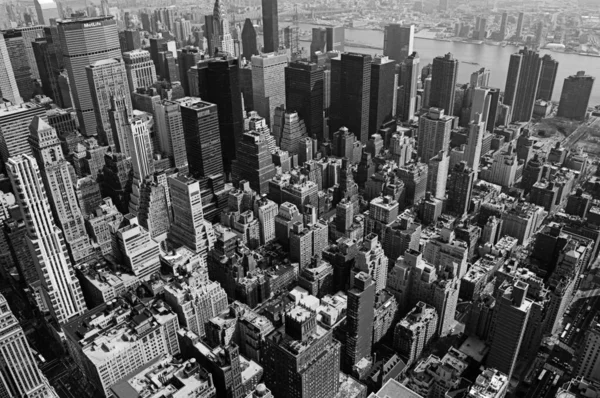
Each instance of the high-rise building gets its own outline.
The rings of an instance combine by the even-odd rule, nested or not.
[[[204,55],[202,50],[198,47],[192,46],[185,46],[177,51],[177,58],[179,69],[179,74],[181,83],[184,89],[185,95],[191,95],[191,91],[190,79],[188,75],[190,68],[197,66],[198,62],[202,60]],[[198,85],[195,87],[198,88]]]
[[[600,360],[599,356],[600,350],[600,313],[596,313],[591,323],[589,328],[585,333],[585,337],[584,348],[577,364],[577,375],[591,381],[600,382]]]
[[[17,398],[37,397],[52,398],[57,398],[58,396],[38,367],[37,362],[27,341],[26,336],[17,319],[12,312],[4,296],[0,295],[0,335],[0,356],[2,364],[0,368],[1,377],[0,388],[6,397]]]
[[[557,60],[553,59],[551,55],[545,54],[542,58],[542,66],[539,79],[538,91],[537,92],[536,99],[540,99],[546,101],[551,101],[555,84],[557,73],[558,68],[559,64]]]
[[[112,16],[66,19],[58,20],[58,30],[60,45],[62,49],[64,64],[67,71],[74,103],[74,107],[77,112],[80,128],[84,135],[92,136],[97,134],[97,121],[94,109],[94,100],[87,77],[86,67],[97,61],[108,59],[121,58],[121,53],[116,23]]]
[[[37,66],[40,76],[40,80],[42,87],[42,91],[47,97],[52,98],[57,105],[62,108],[68,108],[72,107],[71,96],[69,92],[63,99],[63,95],[59,85],[59,77],[61,74],[61,67],[62,57],[59,46],[54,42],[57,38],[57,26],[44,27],[44,38],[38,38],[32,44],[32,48]]]
[[[180,108],[183,125],[183,131],[185,139],[185,147],[187,154],[189,170],[192,175],[199,177],[207,177],[217,175],[223,175],[223,164],[220,139],[217,106],[214,104],[206,102],[196,98],[182,104]]]
[[[500,295],[496,302],[497,309],[494,311],[491,334],[491,346],[487,361],[487,365],[494,368],[507,375],[509,379],[512,375],[528,321],[532,304],[532,301],[526,298],[529,285],[519,279],[514,285],[510,281],[505,281],[499,288]]]
[[[280,46],[279,39],[278,9],[278,0],[262,0],[262,10],[263,32],[264,44],[263,53],[269,53],[278,51]]]
[[[188,160],[186,150],[186,143],[185,139],[181,112],[179,103],[171,100],[162,100],[155,108],[155,116],[156,130],[158,134],[158,146],[162,153],[166,154],[171,160],[171,164],[180,171],[184,172],[188,172]]]
[[[251,57],[252,67],[253,99],[255,109],[260,116],[264,117],[269,125],[274,124],[275,109],[280,106],[286,104],[285,79],[285,68],[288,64],[288,58],[286,54],[268,53]]]
[[[4,100],[5,99],[16,105],[21,104],[23,100],[19,92],[19,87],[18,87],[14,71],[12,66],[11,57],[2,32],[0,32],[0,94]]]
[[[450,143],[450,132],[452,128],[453,117],[445,115],[445,110],[437,108],[430,108],[427,114],[419,118],[419,141],[417,150],[417,154],[422,162],[427,162],[441,151],[448,151]]]
[[[332,26],[326,28],[326,51],[343,52],[345,47],[345,30],[344,26]]]
[[[590,97],[594,83],[595,77],[588,75],[586,75],[584,71],[580,71],[575,75],[570,76],[565,79],[557,112],[557,116],[567,118],[579,120],[583,120],[587,114]]]
[[[327,29],[320,27],[314,28],[313,26],[312,31],[312,36],[310,48],[310,57],[311,61],[316,61],[316,52],[324,53],[328,52],[327,51]]]
[[[385,27],[384,32],[384,46],[383,55],[387,56],[398,63],[403,62],[409,55],[413,53],[414,39],[414,25],[404,26],[397,24],[390,24]]]
[[[332,104],[336,103],[335,109],[332,105],[330,123],[330,131],[338,131],[340,127],[346,126],[357,138],[361,143],[366,144],[369,137],[369,119],[370,97],[371,69],[372,57],[370,55],[355,53],[343,53],[340,59],[332,59],[332,92],[336,90],[336,95],[335,102],[332,95]],[[338,86],[334,87],[333,82],[338,81]]]
[[[510,105],[512,114],[511,121],[516,121],[529,122],[532,116],[537,93],[542,65],[541,59],[536,51],[525,48],[516,53],[511,55],[508,73],[504,95],[504,104]]]
[[[294,154],[300,153],[300,144],[301,140],[307,137],[306,126],[305,122],[299,116],[297,112],[288,111],[284,111],[280,108],[278,108],[282,111],[282,117],[277,119],[282,119],[282,126],[275,131],[274,131],[277,144],[281,147],[281,150]],[[278,111],[275,115],[279,115]]]
[[[61,18],[56,2],[53,0],[35,0],[34,2],[38,19],[38,23],[42,25],[51,25],[51,19],[57,20],[57,19]]]
[[[447,210],[452,213],[461,216],[468,212],[475,175],[475,171],[467,166],[467,162],[463,161],[456,165],[450,172],[447,187],[448,193]]]
[[[32,43],[37,39],[44,38],[44,26],[40,24],[40,25],[21,27],[17,28],[21,33],[23,41],[25,48],[25,52],[28,62],[28,64],[31,69],[32,79],[40,79],[40,74],[37,65],[34,53],[32,47]]]
[[[396,87],[395,81],[396,65],[394,61],[386,56],[381,57],[375,57],[371,65],[370,97],[369,112],[369,136],[376,134],[383,125],[392,120],[395,113],[394,102]]]
[[[213,11],[212,15],[206,17],[206,23],[207,27],[205,31],[207,35],[208,47],[209,53],[211,56],[216,54],[217,52],[224,53],[235,56],[234,42],[230,30],[230,26],[227,12],[227,8],[223,0],[215,0]]]
[[[376,233],[370,233],[365,237],[356,257],[355,271],[365,273],[369,275],[375,285],[375,293],[378,293],[386,287],[388,264],[388,258],[385,256],[382,245]]]
[[[398,69],[397,86],[396,115],[398,119],[404,122],[411,120],[414,116],[417,107],[416,103],[417,97],[417,92],[419,77],[419,69],[420,59],[417,53],[413,52],[407,56],[405,60],[399,64]]]
[[[508,15],[507,11],[502,13],[500,29],[499,34],[499,40],[504,40],[506,36],[507,28],[507,23]]]
[[[242,42],[242,55],[247,61],[251,60],[252,56],[259,54],[257,39],[257,33],[253,23],[250,18],[246,18],[243,27],[241,34]]]
[[[139,49],[122,53],[129,85],[129,92],[132,93],[138,88],[144,88],[151,87],[157,79],[155,66],[148,51]]]
[[[44,107],[34,103],[30,102],[19,105],[0,106],[0,153],[3,163],[6,163],[10,157],[14,157],[23,154],[32,154],[31,149],[27,139],[29,135],[29,126],[35,117],[39,117],[46,121],[48,120]]]
[[[34,90],[32,80],[33,74],[29,59],[27,55],[27,48],[25,42],[25,38],[20,30],[9,30],[2,32],[11,65],[18,90],[20,95],[24,101],[28,101],[33,98]]]
[[[275,226],[275,219],[278,214],[278,205],[265,197],[263,197],[255,202],[255,212],[258,218],[260,227],[261,240],[260,244],[263,245],[275,240],[276,239]]]
[[[471,88],[482,87],[487,87],[489,84],[490,74],[490,70],[486,68],[480,68],[480,69],[472,73],[470,79],[470,84]]]
[[[447,184],[450,158],[447,150],[440,150],[438,154],[428,160],[427,185],[427,191],[431,193],[435,198],[442,199],[446,198],[446,188]]]
[[[333,329],[324,329],[316,320],[316,313],[304,307],[297,305],[286,312],[284,325],[267,335],[263,360],[265,383],[270,390],[279,392],[280,396],[304,398],[334,398],[338,392],[339,382],[340,343],[332,337]],[[369,328],[366,334],[372,334]]]
[[[436,57],[433,61],[431,89],[429,100],[429,106],[443,109],[447,115],[454,115],[454,104],[455,90],[458,72],[459,63],[450,52],[444,56]]]
[[[476,180],[479,170],[479,166],[482,154],[482,142],[485,131],[486,125],[480,118],[479,114],[475,114],[468,126],[467,144],[465,148],[465,160],[468,166],[474,171]]]
[[[18,202],[28,229],[26,240],[41,281],[41,289],[45,303],[58,324],[62,324],[83,313],[86,309],[79,283],[75,276],[72,265],[63,242],[63,233],[55,224],[50,205],[36,160],[28,155],[20,155],[9,159],[6,165],[13,187],[20,192]]]
[[[84,219],[78,204],[77,198],[74,188],[76,183],[72,180],[69,164],[65,158],[56,131],[37,115],[32,121],[29,127],[30,132],[29,141],[32,152],[42,173],[42,177],[56,222],[63,232],[71,258],[76,264],[86,259],[93,254],[93,248],[85,230]]]
[[[407,362],[411,364],[417,360],[435,335],[438,328],[438,316],[435,308],[421,301],[395,326],[394,335],[393,346],[396,351],[407,358]]]
[[[354,276],[352,288],[348,291],[347,324],[346,344],[342,362],[348,371],[362,359],[371,357],[372,334],[372,330],[374,315],[375,293],[375,284],[369,274],[365,272],[360,272]]]
[[[327,139],[323,135],[324,121],[323,114],[324,104],[324,70],[316,64],[308,61],[294,61],[285,68],[285,89],[286,109],[290,111],[294,111],[298,112],[299,117],[303,119],[305,123],[308,135],[323,142]]]
[[[518,16],[517,24],[515,32],[515,38],[520,41],[523,37],[522,38],[523,27],[524,17],[524,13],[522,12],[520,12]]]
[[[260,194],[267,194],[269,190],[268,185],[268,181],[272,179],[276,173],[268,143],[258,132],[252,131],[245,133],[238,145],[236,159],[233,163],[232,168],[232,179],[235,185],[241,180],[245,180],[249,182],[251,188]]]

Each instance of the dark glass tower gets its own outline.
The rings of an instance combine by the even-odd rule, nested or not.
[[[546,101],[551,101],[555,84],[557,73],[559,63],[548,54],[547,54],[542,57],[542,67],[541,71],[536,99],[540,99]]]
[[[475,175],[474,171],[465,164],[467,163],[463,161],[455,166],[448,177],[447,190],[448,194],[447,209],[450,212],[461,216],[467,213],[469,206]]]
[[[447,115],[454,115],[454,104],[455,88],[457,79],[459,63],[450,52],[444,56],[436,57],[433,61],[431,89],[429,106],[443,109]]]
[[[3,32],[5,42],[19,92],[24,101],[28,101],[33,97],[34,89],[32,82],[32,71],[26,52],[25,39],[20,30],[9,30]]]
[[[419,69],[420,59],[417,53],[414,52],[398,65],[398,74],[397,91],[398,89],[396,115],[398,119],[404,122],[412,119],[416,110],[417,87],[419,76]]]
[[[582,120],[585,118],[588,108],[590,97],[595,79],[593,76],[586,75],[584,71],[579,71],[576,75],[572,75],[565,79],[561,95],[557,116],[562,117]]]
[[[344,371],[350,373],[354,365],[363,358],[367,358],[371,356],[372,334],[372,327],[374,318],[375,284],[372,280],[370,275],[364,272],[360,272],[353,276],[353,285],[347,294],[348,298],[346,336],[346,344],[342,362],[344,366]]]
[[[341,55],[340,67],[332,65],[332,125],[329,131],[337,131],[340,127],[345,126],[364,144],[368,141],[369,135],[369,115],[371,72],[372,57],[370,55],[355,53],[345,53]],[[339,100],[334,92],[334,85],[339,83]],[[334,94],[339,105],[334,106]],[[334,76],[335,73],[339,73],[339,76]]]
[[[511,56],[505,90],[504,103],[510,106],[512,114],[511,121],[522,121],[527,122],[531,119],[539,83],[542,66],[542,61],[539,55],[536,51],[525,48]]]
[[[268,182],[274,177],[276,173],[268,143],[259,132],[251,131],[244,134],[241,141],[238,144],[237,156],[232,166],[232,180],[236,186],[241,180],[245,180],[249,182],[251,188],[260,194],[267,194],[269,191],[268,186]]]
[[[324,71],[314,63],[306,61],[295,61],[285,68],[285,81],[286,109],[290,111],[297,111],[300,117],[304,120],[309,136],[317,139],[321,142],[325,140],[323,133]]]
[[[370,99],[369,120],[369,136],[376,134],[383,124],[391,120],[393,116],[394,94],[396,87],[394,83],[396,70],[396,65],[394,61],[387,57],[376,57],[371,65]]]
[[[279,48],[279,39],[278,16],[278,4],[277,0],[262,0],[263,33],[264,37],[264,47],[263,52],[268,53],[277,51]]]
[[[246,60],[250,61],[252,56],[259,54],[257,40],[257,34],[251,19],[247,18],[244,23],[241,34],[242,40],[242,55]]]

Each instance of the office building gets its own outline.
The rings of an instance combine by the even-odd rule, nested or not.
[[[129,92],[132,93],[138,88],[145,88],[150,87],[157,81],[156,70],[148,51],[139,49],[134,50],[123,53],[123,60],[125,64],[125,68],[129,85]]]
[[[405,203],[407,206],[419,203],[425,197],[427,185],[428,173],[428,168],[426,164],[418,162],[420,163],[411,163],[397,169],[397,177],[404,183],[405,191]]]
[[[489,83],[490,75],[490,70],[486,68],[480,68],[480,69],[472,73],[470,79],[470,88],[484,87],[488,87]]]
[[[370,97],[369,112],[369,137],[377,133],[382,126],[392,120],[395,113],[394,102],[396,87],[395,81],[396,65],[394,61],[386,56],[380,57],[376,56],[373,60],[371,67]]]
[[[177,51],[177,61],[179,68],[179,74],[181,83],[184,89],[185,95],[191,95],[192,85],[189,76],[190,68],[197,66],[198,62],[202,60],[204,56],[203,51],[198,47],[188,45],[181,48]],[[196,81],[195,88],[199,90],[199,85]]]
[[[375,293],[378,293],[386,287],[388,264],[388,259],[385,255],[382,245],[378,237],[375,233],[369,233],[364,239],[356,257],[355,272],[359,272],[365,273],[371,277],[371,279],[375,285]]]
[[[544,101],[551,101],[552,99],[556,78],[559,63],[548,54],[545,54],[542,58],[542,66],[540,74],[537,94],[535,99],[540,99]]]
[[[64,157],[56,131],[37,115],[32,121],[29,127],[30,132],[29,141],[33,155],[39,166],[46,190],[57,224],[62,230],[71,257],[75,263],[83,261],[93,254],[93,248],[86,233],[83,216],[79,207],[74,188],[75,184],[71,177],[69,164]]]
[[[334,398],[338,392],[339,382],[340,343],[333,339],[332,330],[323,328],[316,320],[316,313],[297,304],[285,313],[285,324],[268,335],[266,340],[265,353],[263,360],[265,383],[271,391],[278,391],[281,396],[305,398]]]
[[[326,28],[326,52],[332,51],[337,52],[344,52],[345,46],[345,30],[344,26],[332,26]]]
[[[53,317],[59,324],[63,324],[86,310],[79,283],[75,277],[70,259],[63,243],[63,233],[55,223],[46,191],[44,187],[39,168],[35,159],[28,155],[18,155],[9,159],[6,165],[13,187],[20,192],[18,202],[27,225],[28,232],[26,240],[41,281],[41,289],[44,301]]]
[[[522,34],[523,30],[524,13],[522,12],[520,12],[518,16],[517,24],[515,32],[515,36],[516,40],[522,40],[523,38]]]
[[[448,152],[444,150],[440,150],[437,155],[436,155],[430,159],[427,164],[428,168],[427,177],[427,192],[430,192],[435,198],[442,199],[446,199],[446,188],[448,177],[450,156],[448,156]]]
[[[155,106],[155,127],[158,137],[158,147],[162,153],[170,158],[172,166],[183,172],[188,172],[188,160],[186,151],[185,140],[180,104],[178,102],[165,99]]]
[[[582,120],[585,118],[588,110],[590,96],[594,85],[595,77],[588,75],[586,75],[584,71],[580,71],[575,75],[571,75],[565,79],[557,112],[557,116],[571,119]]]
[[[134,293],[127,298],[117,298],[99,306],[63,326],[67,349],[82,373],[94,387],[108,396],[113,396],[110,389],[126,375],[153,361],[162,354],[176,355],[180,353],[177,332],[179,328],[177,316],[162,300],[141,301]]]
[[[278,0],[262,0],[262,10],[263,32],[264,43],[263,52],[265,53],[269,53],[278,51],[280,47],[279,38]]]
[[[34,118],[39,117],[46,122],[48,121],[44,107],[34,103],[29,102],[18,105],[5,105],[0,108],[0,154],[4,165],[10,157],[15,157],[22,154],[32,155],[31,149],[27,139],[29,135],[29,126]]]
[[[323,111],[324,107],[324,69],[311,62],[298,60],[291,63],[285,69],[285,90],[286,110],[297,112],[299,117],[304,120],[307,132],[309,137],[317,139],[321,142],[327,140],[323,133],[324,125]]]
[[[491,337],[491,346],[487,361],[487,365],[494,368],[507,375],[509,379],[512,375],[528,321],[532,305],[532,301],[527,298],[528,284],[519,280],[513,284],[509,281],[505,281],[499,288],[500,295],[496,302],[497,310],[493,312],[495,320],[492,324]]]
[[[438,318],[436,309],[421,301],[395,326],[394,334],[393,347],[402,356],[407,358],[407,364],[412,364],[417,360],[435,335],[438,327]]]
[[[242,139],[238,144],[236,159],[233,163],[232,168],[232,179],[235,186],[242,180],[248,181],[251,188],[260,194],[267,194],[269,190],[268,185],[268,181],[272,179],[276,173],[268,143],[257,131],[250,131],[243,134]]]
[[[446,115],[443,109],[432,107],[427,114],[419,117],[419,134],[418,132],[419,141],[417,149],[417,156],[423,162],[427,162],[441,151],[448,152],[450,143],[450,134],[453,122],[453,117]]]
[[[417,109],[417,92],[419,77],[419,71],[420,59],[417,53],[413,52],[407,56],[405,60],[400,63],[398,67],[397,78],[397,94],[395,115],[398,119],[404,122],[412,120]]]
[[[350,132],[354,133],[356,137],[361,143],[366,144],[369,137],[370,86],[372,57],[370,55],[355,53],[343,53],[340,59],[332,59],[332,93],[336,92],[336,99],[332,98],[332,105],[330,121],[330,131],[337,131],[341,127],[347,127]],[[338,86],[334,87],[334,80],[338,82]]]
[[[455,90],[458,72],[459,62],[450,52],[444,56],[436,57],[433,61],[432,73],[431,92],[429,98],[429,106],[443,109],[447,115],[454,115]]]
[[[324,28],[316,28],[312,27],[312,36],[310,48],[310,60],[316,62],[319,56],[317,53],[321,53],[321,55],[327,52],[327,30]]]
[[[2,98],[11,102],[12,104],[17,105],[21,104],[24,101],[19,92],[19,87],[17,83],[11,60],[11,53],[9,53],[8,48],[3,33],[0,31],[0,91]]]
[[[87,79],[86,67],[100,60],[112,59],[121,57],[121,53],[116,23],[112,16],[66,19],[58,21],[58,33],[63,55],[64,65],[67,71],[72,95],[82,134],[92,136],[97,134],[97,120],[94,108],[94,97]],[[127,87],[127,82],[125,77],[123,88]],[[108,97],[104,102],[107,106]],[[109,108],[105,106],[104,110]]]
[[[25,334],[18,321],[12,312],[5,297],[0,294],[0,318],[2,327],[0,329],[0,355],[2,362],[0,369],[2,376],[0,387],[7,397],[16,398],[40,397],[49,398],[57,398],[58,396],[38,367],[37,360],[30,347]]]
[[[242,30],[241,34],[242,46],[242,55],[247,61],[251,60],[252,56],[259,54],[257,38],[257,33],[253,23],[250,18],[246,18]]]
[[[183,125],[183,132],[185,139],[185,148],[187,152],[189,171],[194,177],[206,177],[219,175],[223,175],[223,161],[221,149],[221,143],[219,131],[219,119],[216,105],[196,98],[181,103],[180,109]]]
[[[54,0],[35,0],[34,2],[38,20],[39,25],[50,25],[52,19],[56,20],[62,17],[61,16],[58,9],[57,4]]]
[[[259,220],[261,245],[264,245],[275,240],[276,239],[275,224],[275,219],[278,213],[278,204],[264,197],[255,202],[255,211]]]
[[[464,159],[469,167],[474,171],[476,179],[479,171],[479,167],[481,160],[482,153],[483,139],[486,129],[486,125],[484,121],[482,121],[480,116],[477,112],[472,119],[468,126],[468,131],[467,144],[465,147]]]
[[[582,356],[579,358],[577,366],[577,375],[591,381],[600,382],[600,360],[599,356],[600,350],[600,315],[597,313],[592,320],[588,330],[585,333],[584,347],[582,351]]]
[[[231,56],[235,56],[234,40],[233,39],[230,30],[230,25],[226,6],[224,2],[219,0],[215,0],[213,11],[212,15],[206,17],[206,27],[205,32],[207,36],[208,48],[209,55],[214,55],[218,52],[228,54]]]
[[[348,293],[348,303],[346,319],[347,323],[346,344],[342,362],[345,368],[348,372],[363,358],[370,358],[371,354],[372,336],[372,330],[374,317],[375,291],[376,286],[371,277],[367,272],[360,272],[353,276],[353,283]]]
[[[472,190],[475,179],[475,174],[474,170],[468,167],[466,162],[462,161],[451,170],[448,179],[447,189],[448,193],[447,207],[447,211],[458,216],[462,216],[469,211]]]
[[[15,80],[20,96],[24,101],[28,101],[33,98],[34,88],[32,80],[33,76],[32,68],[30,62],[27,51],[26,38],[20,30],[8,30],[2,32],[7,52],[14,76]],[[12,96],[12,91],[10,95]]]
[[[132,214],[126,214],[117,230],[115,231],[113,240],[115,245],[113,249],[113,254],[120,263],[141,281],[147,280],[160,269],[160,261],[159,257],[160,251],[158,242],[152,239],[147,229],[141,226],[137,217]]]
[[[542,66],[542,61],[539,55],[536,51],[525,48],[516,53],[511,55],[504,94],[504,104],[510,106],[512,114],[511,119],[512,122],[529,122],[532,116],[534,104],[536,99]]]
[[[413,53],[414,39],[414,25],[404,26],[397,24],[389,24],[384,29],[384,49],[383,55],[388,57],[397,63],[403,62],[409,55]]]
[[[288,64],[288,59],[287,54],[269,53],[253,56],[251,60],[252,66],[253,100],[254,107],[258,114],[266,119],[268,124],[272,126],[275,119],[275,109],[287,103],[286,102],[285,68]]]

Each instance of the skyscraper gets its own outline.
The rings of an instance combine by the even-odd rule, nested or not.
[[[84,223],[84,219],[79,206],[74,188],[75,184],[71,177],[69,164],[65,158],[56,131],[41,118],[36,115],[29,126],[29,141],[33,155],[40,169],[46,192],[51,205],[56,222],[62,230],[71,257],[75,263],[79,263],[93,254],[93,248],[87,235]]]
[[[551,55],[545,54],[542,58],[542,66],[539,81],[538,89],[536,99],[540,99],[546,101],[551,101],[556,79],[557,72],[559,64]]]
[[[381,57],[375,57],[371,66],[370,98],[369,121],[369,136],[376,134],[383,125],[392,120],[395,111],[394,106],[394,102],[396,87],[395,81],[396,65],[394,61],[386,56]]]
[[[247,61],[251,60],[252,56],[259,54],[257,39],[257,33],[254,27],[252,20],[246,17],[242,30],[241,34],[242,40],[242,55]]]
[[[2,32],[0,32],[0,94],[2,98],[7,100],[16,105],[21,104],[23,100],[19,92],[19,90],[13,69],[9,52]]]
[[[508,73],[504,95],[504,104],[511,106],[512,116],[510,121],[518,121],[529,122],[533,113],[533,109],[536,98],[542,65],[541,59],[536,51],[525,48],[516,53],[511,55]]]
[[[480,69],[472,73],[470,79],[470,84],[471,88],[482,87],[487,87],[489,84],[490,74],[490,70],[486,68],[480,68]]]
[[[506,36],[507,26],[508,13],[507,12],[503,12],[502,15],[500,29],[499,34],[499,38],[500,40],[504,40]]]
[[[34,89],[32,82],[32,71],[26,48],[25,39],[22,32],[18,30],[9,30],[3,32],[4,39],[10,61],[19,93],[23,100],[28,101],[33,97]]]
[[[25,49],[25,54],[27,58],[29,66],[31,70],[31,74],[33,79],[40,79],[40,76],[35,57],[32,47],[32,42],[40,38],[44,38],[44,27],[41,25],[21,27],[17,28],[21,33]]]
[[[353,285],[348,292],[347,323],[346,345],[342,363],[348,373],[356,363],[364,358],[369,358],[371,354],[372,330],[374,315],[375,289],[375,284],[367,272],[360,272],[353,277]]]
[[[159,146],[162,152],[172,159],[173,166],[183,172],[188,172],[188,161],[187,157],[180,105],[177,101],[164,100],[155,107],[155,120]]]
[[[326,28],[326,51],[344,52],[345,44],[345,30],[344,26],[332,26]]]
[[[420,59],[417,53],[413,51],[405,60],[399,64],[398,71],[397,92],[397,104],[396,115],[401,121],[405,122],[412,119],[416,110],[416,104],[417,90],[419,75],[419,69]]]
[[[288,59],[286,54],[267,53],[269,54],[262,54],[252,57],[252,68],[253,98],[254,106],[259,115],[265,118],[270,126],[274,122],[275,110],[278,106],[285,105],[286,101],[285,94],[285,68],[288,64]]]
[[[440,150],[436,155],[428,160],[427,185],[427,191],[431,193],[436,198],[441,199],[445,199],[448,178],[449,164],[450,159],[447,150]]]
[[[315,138],[322,142],[326,140],[323,134],[324,121],[323,116],[324,86],[324,70],[316,64],[308,61],[295,61],[285,68],[285,87],[286,109],[290,111],[297,111],[300,118],[304,120],[309,137]]]
[[[459,63],[450,52],[444,56],[436,57],[433,61],[431,91],[429,99],[429,106],[443,109],[447,115],[454,115],[454,106],[455,88],[457,79]]]
[[[584,349],[582,351],[582,355],[579,359],[577,366],[577,374],[587,380],[598,382],[600,382],[600,361],[599,357],[600,353],[600,313],[596,313],[591,323],[589,328],[585,333]]]
[[[149,51],[138,49],[133,51],[123,52],[123,59],[125,66],[130,94],[138,88],[148,88],[157,81],[156,70],[154,63],[153,64]]]
[[[61,18],[56,2],[53,0],[35,0],[34,2],[38,19],[38,23],[42,25],[50,25],[52,19],[57,19]]]
[[[343,53],[340,60],[332,60],[332,91],[334,91],[333,81],[339,81],[339,86],[334,90],[337,90],[336,99],[337,105],[332,108],[330,131],[337,131],[341,127],[346,126],[364,145],[368,141],[369,135],[369,119],[370,97],[371,69],[372,58],[370,55],[355,53]],[[334,68],[334,63],[339,63],[335,69]],[[334,100],[332,95],[332,105]]]
[[[448,179],[447,189],[448,193],[447,210],[451,213],[461,216],[468,212],[475,175],[474,171],[468,167],[466,162],[464,161],[456,165],[450,172]]]
[[[448,151],[450,143],[450,134],[452,127],[453,118],[445,114],[444,110],[437,108],[430,108],[427,115],[419,117],[419,139],[417,153],[422,162],[427,162],[441,151]]]
[[[264,41],[264,45],[263,52],[266,53],[276,52],[279,48],[279,36],[278,13],[278,0],[262,0],[263,35]]]
[[[584,71],[580,71],[575,75],[565,78],[558,109],[557,116],[562,117],[580,120],[584,119],[587,112],[590,97],[594,83],[595,77],[586,75]]]
[[[522,38],[522,31],[523,27],[524,13],[522,12],[520,12],[518,16],[517,26],[515,32],[515,37],[517,40],[521,40]]]
[[[101,17],[66,19],[58,21],[58,31],[63,54],[64,64],[67,71],[74,103],[74,107],[77,112],[81,131],[84,135],[92,136],[97,134],[97,120],[94,111],[94,101],[86,73],[86,67],[97,61],[121,57],[120,45],[115,21],[111,15]]]
[[[312,31],[312,36],[310,48],[310,59],[313,60],[315,59],[315,53],[318,52],[324,53],[327,52],[327,29],[320,27],[314,28],[313,26]]]
[[[127,91],[129,87],[125,66],[121,58],[113,58],[93,62],[85,68],[91,92],[92,101],[94,106],[94,112],[96,116],[96,124],[98,133],[104,144],[122,150],[123,142],[117,143],[115,137],[119,131],[113,131],[109,116],[109,109],[124,112],[128,115],[132,114],[131,94]]]
[[[0,372],[2,376],[0,383],[0,388],[7,397],[18,398],[38,397],[51,398],[57,398],[58,396],[38,367],[22,328],[20,327],[19,322],[12,312],[4,296],[0,295],[0,348]]]
[[[34,103],[29,102],[20,105],[4,106],[0,108],[0,153],[3,163],[6,163],[10,157],[16,156],[22,154],[32,154],[31,149],[27,139],[29,135],[29,126],[33,118],[37,116],[47,121],[47,116],[44,107]]]
[[[272,179],[276,173],[268,143],[259,132],[251,131],[244,134],[238,145],[236,159],[233,163],[232,170],[232,178],[235,185],[241,180],[245,180],[249,182],[251,188],[260,194],[267,194],[269,190],[268,187],[268,181]]]
[[[404,61],[409,55],[413,53],[414,39],[414,25],[404,26],[397,24],[389,24],[384,29],[384,44],[383,55],[387,56],[398,63]]]
[[[216,175],[223,175],[223,164],[220,139],[217,106],[199,99],[194,99],[182,104],[180,108],[183,125],[183,130],[190,174],[199,177],[206,177]]]
[[[36,160],[28,155],[19,155],[8,160],[7,166],[9,177],[14,188],[20,192],[18,202],[28,229],[26,240],[41,281],[41,289],[45,303],[54,319],[60,325],[83,313],[86,309],[79,283],[75,276],[71,263],[63,243],[63,233],[56,225]]]

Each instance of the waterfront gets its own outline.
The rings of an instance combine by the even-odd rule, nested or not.
[[[468,43],[415,38],[414,50],[419,52],[421,67],[432,62],[433,58],[451,52],[459,61],[476,62],[480,65],[472,65],[461,62],[459,68],[458,82],[468,82],[471,73],[482,67],[491,69],[490,85],[504,90],[510,55],[518,51],[517,47],[510,46],[506,47],[482,44],[481,45]],[[541,54],[549,53],[559,62],[559,66],[552,100],[559,101],[564,79],[580,70],[584,70],[588,74],[600,79],[600,57],[595,57],[553,52],[546,50],[540,50]],[[380,47],[380,49],[346,46],[346,51],[373,54],[382,54],[384,31],[372,30],[350,29],[346,28],[346,39],[354,42]],[[590,106],[600,105],[600,83],[595,83],[590,102]],[[298,24],[299,28],[304,31],[310,31],[318,25],[304,24]],[[301,41],[302,45],[307,51],[310,47],[310,41]]]

